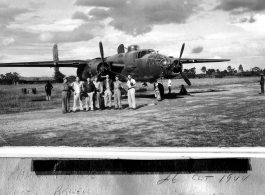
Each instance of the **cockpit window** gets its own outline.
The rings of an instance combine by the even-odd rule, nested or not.
[[[151,54],[150,53],[154,54],[157,53],[153,50],[142,50],[144,51],[138,52],[137,58],[141,58],[147,54]]]

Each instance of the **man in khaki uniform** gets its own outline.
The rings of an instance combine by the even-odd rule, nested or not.
[[[62,87],[61,85],[62,95],[62,112],[63,114],[68,113],[70,113],[70,101],[71,91],[75,91],[74,90],[71,86],[68,81],[68,78],[66,77],[64,77]]]
[[[83,104],[81,99],[81,95],[82,85],[80,81],[79,77],[76,77],[76,81],[71,84],[71,85],[75,91],[74,92],[74,98],[73,111],[75,114],[77,107],[77,103],[79,100],[80,110],[81,111],[83,111]]]
[[[122,109],[121,100],[121,89],[123,88],[121,80],[120,82],[118,76],[116,76],[115,79],[116,81],[114,83],[114,99],[115,109],[116,111],[119,107],[120,111]]]

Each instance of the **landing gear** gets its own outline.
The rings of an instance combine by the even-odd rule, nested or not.
[[[161,97],[162,101],[164,97],[164,87],[162,83],[158,83],[158,89],[160,93]]]
[[[158,101],[162,101],[164,97],[164,88],[163,84],[158,82],[157,80],[154,84],[155,96]]]

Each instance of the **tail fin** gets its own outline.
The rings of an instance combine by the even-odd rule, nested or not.
[[[117,49],[118,54],[123,53],[125,53],[124,45],[122,44],[121,43]]]
[[[54,70],[55,72],[59,72],[59,67],[55,67],[57,66],[59,61],[58,50],[57,44],[54,44],[53,49],[53,56],[54,66],[55,64]]]

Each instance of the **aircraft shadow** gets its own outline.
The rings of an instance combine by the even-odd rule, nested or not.
[[[46,101],[48,100],[44,99],[32,99],[31,101],[33,102]]]
[[[142,105],[137,105],[136,108],[136,110],[141,108],[144,107],[148,106],[148,104],[140,104]],[[125,109],[129,108],[129,104],[124,104],[122,105],[123,109]]]
[[[200,93],[204,93],[217,92],[230,91],[225,89],[221,90],[215,90],[211,89],[213,90],[200,91],[190,92],[187,94],[193,94]]]
[[[174,99],[185,98],[177,95],[181,95],[176,93],[172,93],[170,94],[164,94],[163,100],[164,99]],[[145,98],[152,99],[156,99],[154,95],[155,94],[136,94],[136,97],[139,98]]]

